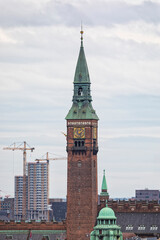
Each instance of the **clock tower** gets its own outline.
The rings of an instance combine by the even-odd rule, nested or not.
[[[68,155],[67,189],[67,240],[73,240],[77,239],[82,240],[89,239],[89,235],[96,222],[98,198],[97,187],[97,163],[98,141],[98,117],[92,106],[92,101],[90,85],[91,85],[83,44],[83,31],[81,31],[81,45],[74,78],[74,85],[73,104],[66,117],[67,123],[67,146],[66,148]]]

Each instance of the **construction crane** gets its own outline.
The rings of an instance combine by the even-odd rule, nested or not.
[[[51,160],[67,160],[67,157],[63,157],[53,158],[49,158],[49,152],[46,153],[46,158],[40,159],[35,159],[35,161],[40,162],[41,161],[45,161],[49,162]]]
[[[11,150],[13,151],[18,150],[22,150],[23,152],[23,190],[22,207],[22,219],[25,220],[26,216],[26,184],[27,168],[26,166],[27,162],[27,155],[26,151],[29,150],[30,150],[32,153],[35,148],[32,147],[32,148],[24,141],[25,142],[21,143],[18,145],[15,143],[14,143],[8,147],[4,147],[3,150]]]
[[[32,153],[35,148],[31,148],[25,141],[22,143],[20,143],[17,147],[16,143],[14,143],[8,147],[4,147],[3,150],[13,150],[11,151],[19,150],[23,150],[23,176],[26,175],[27,175],[26,166],[27,160],[26,156],[26,152],[27,150],[31,150]],[[24,144],[23,146],[21,145]]]

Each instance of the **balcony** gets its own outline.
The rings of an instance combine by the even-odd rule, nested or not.
[[[87,151],[87,147],[83,146],[74,146],[70,149],[73,151]]]

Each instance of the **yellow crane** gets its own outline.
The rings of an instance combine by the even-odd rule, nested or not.
[[[26,151],[29,150],[30,150],[32,153],[35,148],[29,146],[26,142],[26,141],[23,142],[18,145],[17,143],[14,143],[8,147],[4,147],[3,150],[11,150],[13,151],[18,150],[22,150],[23,152],[23,190],[22,207],[22,219],[25,220],[26,216],[26,184],[27,168],[26,166],[27,162],[27,155]]]
[[[51,160],[67,160],[67,157],[61,157],[53,158],[49,158],[49,152],[46,153],[46,158],[39,159],[35,159],[35,161],[39,162],[40,161],[45,161],[49,162]]]

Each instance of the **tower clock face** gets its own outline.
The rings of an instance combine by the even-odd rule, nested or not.
[[[85,128],[74,128],[74,138],[85,138]]]

